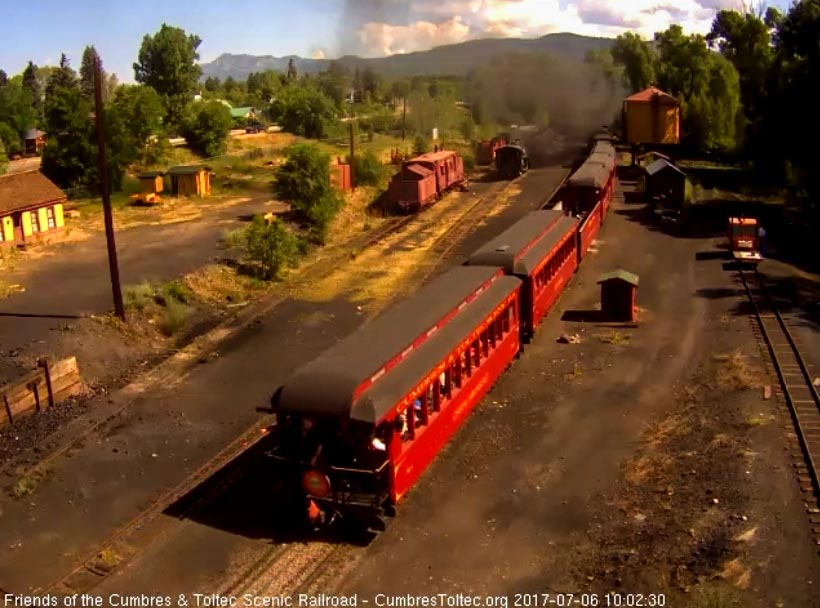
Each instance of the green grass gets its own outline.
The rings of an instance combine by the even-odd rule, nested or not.
[[[157,286],[149,282],[143,282],[136,285],[126,286],[124,290],[124,300],[126,309],[146,314],[151,317],[157,317],[159,330],[167,336],[173,336],[184,326],[193,311],[190,305],[194,299],[192,291],[178,280],[173,280],[162,285]]]
[[[167,336],[172,336],[180,331],[187,321],[191,312],[190,308],[183,303],[175,299],[167,299],[164,312],[160,320],[159,327],[162,332]]]
[[[123,290],[123,294],[124,304],[127,310],[143,311],[153,301],[155,293],[155,288],[150,282],[144,282],[136,285],[127,285]]]

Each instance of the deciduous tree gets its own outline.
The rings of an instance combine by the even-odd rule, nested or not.
[[[134,64],[135,78],[138,83],[149,85],[159,93],[164,102],[169,125],[175,128],[181,124],[185,108],[197,89],[201,68],[195,63],[199,58],[198,49],[202,41],[198,36],[188,34],[182,29],[163,24],[155,36],[145,35],[138,56],[138,61]]]
[[[189,104],[186,116],[183,122],[182,133],[192,150],[205,157],[214,157],[224,153],[227,148],[227,141],[232,122],[230,111],[224,104],[216,101]]]
[[[612,56],[615,62],[623,67],[625,79],[629,89],[633,92],[642,90],[654,83],[656,76],[656,58],[649,42],[645,41],[638,35],[628,32],[617,37],[611,51]]]

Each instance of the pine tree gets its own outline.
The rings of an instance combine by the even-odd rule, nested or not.
[[[23,80],[22,85],[24,90],[28,92],[32,100],[32,105],[36,114],[36,121],[39,123],[43,115],[43,93],[39,82],[37,78],[37,66],[30,61],[23,73]]]
[[[101,61],[98,54],[94,46],[87,46],[83,52],[80,70],[80,87],[84,97],[88,100],[94,100],[95,82],[95,61]],[[103,82],[106,82],[104,69],[102,72],[103,78]]]
[[[4,70],[0,69],[0,87],[5,86],[8,84],[8,78],[7,74]]]
[[[46,88],[46,98],[50,97],[56,89],[60,88],[75,89],[78,85],[78,81],[76,73],[70,66],[70,61],[64,52],[61,56],[59,69],[55,71],[49,79]]]
[[[297,79],[297,70],[294,63],[293,58],[290,58],[288,64],[287,75],[287,79],[289,82]]]

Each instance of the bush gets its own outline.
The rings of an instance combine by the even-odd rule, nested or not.
[[[0,142],[0,175],[6,173],[8,164],[8,156],[4,145],[1,139]]]
[[[383,166],[374,152],[368,150],[354,158],[353,168],[354,170],[354,177],[356,185],[381,186],[385,180],[386,174],[385,167]]]
[[[255,216],[251,225],[245,231],[244,246],[248,259],[261,267],[261,276],[266,280],[276,279],[283,267],[294,263],[299,250],[298,237],[289,231],[277,217],[269,225],[261,216]]]
[[[330,182],[329,155],[321,152],[316,145],[308,144],[301,144],[291,147],[286,153],[286,161],[277,170],[274,191],[278,198],[288,201],[303,220],[309,224],[319,242],[323,242],[329,224],[341,206],[341,200]]]
[[[168,299],[165,304],[165,311],[159,324],[159,329],[167,336],[172,336],[178,332],[185,324],[190,314],[190,308],[178,300],[172,299]]]

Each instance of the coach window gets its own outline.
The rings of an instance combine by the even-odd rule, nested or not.
[[[479,367],[482,359],[481,341],[479,336],[479,339],[475,340],[472,345],[471,350],[471,354],[474,367]]]
[[[452,368],[451,375],[454,381],[454,387],[458,389],[462,388],[463,362],[461,355],[458,355],[454,364]]]
[[[482,333],[480,337],[480,341],[482,349],[482,353],[485,358],[489,356],[489,338],[488,331],[490,330],[485,329]]]

